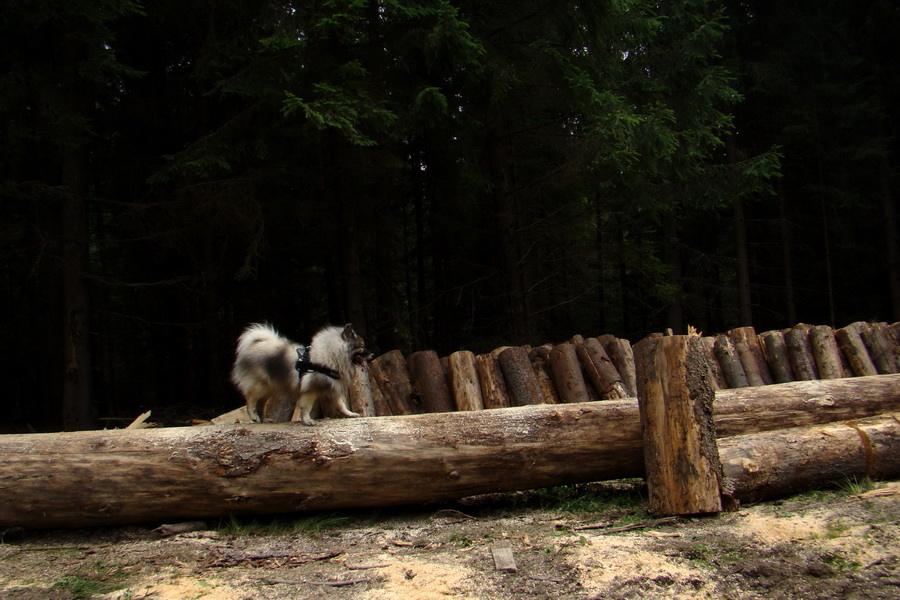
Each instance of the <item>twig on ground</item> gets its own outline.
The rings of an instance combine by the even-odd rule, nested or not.
[[[597,530],[604,529],[601,534],[605,535],[633,530],[641,529],[674,523],[679,521],[681,518],[677,516],[672,516],[653,520],[645,521],[617,527],[610,527],[609,523],[604,523],[593,525],[585,525],[572,528],[577,531],[588,530]]]
[[[361,583],[367,583],[371,581],[366,578],[337,581],[325,581],[303,580],[296,580],[269,578],[262,578],[260,581],[271,584],[286,584],[297,585],[301,584],[327,586],[332,587],[341,587],[355,585]]]

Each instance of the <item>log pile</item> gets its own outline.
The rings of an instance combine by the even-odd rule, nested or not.
[[[900,367],[897,325],[857,323],[838,330],[806,326],[757,335],[748,327],[718,336],[650,336],[634,346],[611,337],[581,338],[534,348],[508,346],[480,356],[464,350],[443,358],[430,351],[405,357],[396,350],[374,360],[367,378],[358,370],[350,405],[369,418],[325,420],[314,428],[285,423],[16,435],[0,435],[0,526],[49,527],[88,526],[443,501],[475,494],[640,476],[647,477],[651,509],[664,514],[708,513],[849,478],[900,477]]]
[[[481,356],[463,350],[441,359],[432,351],[414,353],[405,358],[396,349],[371,361],[370,382],[354,385],[352,403],[355,407],[373,406],[375,411],[361,414],[383,416],[549,404],[634,398],[637,393],[634,351],[629,341],[609,335],[585,338],[579,335],[566,342],[535,347],[502,347]],[[797,325],[791,329],[768,331],[758,335],[752,327],[737,328],[721,334],[699,338],[715,391],[788,382],[900,373],[900,324],[858,322],[834,331],[830,326]],[[357,372],[357,378],[369,377],[362,371]],[[656,334],[647,338],[667,337]]]
[[[313,428],[290,423],[110,430],[0,436],[0,527],[54,528],[202,519],[245,514],[263,514],[438,502],[470,495],[641,476],[647,471],[653,500],[686,481],[696,488],[709,483],[691,473],[690,461],[682,460],[663,480],[652,474],[653,463],[645,458],[640,407],[636,398],[617,400],[371,418],[323,420]],[[716,392],[710,410],[729,493],[753,497],[797,490],[790,477],[806,482],[862,466],[874,476],[899,476],[900,424],[896,418],[872,416],[900,411],[900,374],[783,384]],[[665,411],[656,420],[667,429],[659,437],[679,445],[682,431],[695,415],[671,402],[674,395],[687,403],[702,379],[694,361],[692,383],[681,383],[677,347],[664,351],[675,367],[655,382],[663,409],[680,412],[679,423],[666,424]],[[782,432],[806,431],[815,444],[827,447],[831,439],[859,446],[861,430],[872,442],[872,457],[843,445],[828,453],[828,471],[808,468],[812,455]],[[654,507],[661,512],[691,513],[690,494],[681,494],[677,503]],[[709,438],[700,454],[710,465],[708,473],[717,472]],[[678,346],[678,338],[660,338],[665,344]],[[836,423],[851,418],[853,426]]]

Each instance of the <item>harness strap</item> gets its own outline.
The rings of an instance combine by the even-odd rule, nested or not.
[[[340,374],[336,371],[326,366],[311,362],[309,358],[309,351],[312,346],[299,346],[296,350],[298,357],[295,367],[300,378],[309,373],[318,373],[337,380],[341,378]]]

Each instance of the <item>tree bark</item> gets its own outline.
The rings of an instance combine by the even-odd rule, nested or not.
[[[703,349],[711,378],[711,384],[715,390],[727,389],[728,385],[727,381],[715,353],[715,338],[710,336],[700,338],[701,346]]]
[[[766,386],[716,391],[714,406],[716,429],[719,438],[749,433],[804,426],[837,421],[863,418],[879,414],[900,411],[900,374],[830,380],[800,381]]]
[[[748,375],[748,382],[751,371],[758,383],[749,382],[752,385],[767,385],[773,383],[774,381],[764,357],[759,337],[753,327],[746,326],[730,330],[727,335],[734,341],[742,362],[745,371]]]
[[[399,350],[393,350],[378,357],[370,362],[369,369],[373,384],[378,388],[384,407],[388,409],[390,415],[408,415],[418,412],[417,408],[413,402],[411,384],[407,364]],[[380,400],[376,394],[375,399],[377,408]]]
[[[798,325],[784,334],[786,344],[791,365],[793,375],[796,380],[805,381],[819,379],[809,343],[808,328]]]
[[[628,397],[636,397],[637,392],[634,357],[632,347],[628,340],[619,338],[613,338],[603,343],[604,348],[617,371],[620,375],[625,386]]]
[[[837,330],[835,334],[836,339],[847,357],[854,375],[860,376],[877,375],[877,370],[868,353],[860,333],[861,328],[865,327],[865,323],[857,322]]]
[[[411,416],[329,420],[311,428],[292,424],[101,431],[0,436],[0,495],[0,526],[72,527],[219,517],[235,514],[257,514],[410,504],[454,499],[470,495],[557,485],[616,477],[619,473],[638,474],[642,471],[639,422],[634,404],[611,402],[573,405],[545,405],[461,413],[436,413]]]
[[[475,355],[469,351],[457,351],[449,356],[449,366],[450,382],[455,404],[457,410],[462,411],[482,410],[484,406],[481,388],[477,371]]]
[[[583,344],[576,346],[576,353],[581,363],[584,372],[600,399],[606,400],[613,399],[620,399],[629,397],[623,381],[600,342],[595,338],[588,338]]]
[[[555,346],[550,352],[549,357],[553,377],[560,400],[565,403],[583,402],[589,399],[587,387],[574,345],[568,342]]]
[[[484,408],[488,409],[497,408],[503,408],[511,406],[510,400],[502,373],[496,356],[491,352],[490,354],[476,356],[476,366],[480,383]]]
[[[544,403],[544,399],[537,379],[528,356],[528,351],[522,347],[515,346],[506,349],[497,355],[498,361],[505,380],[511,403],[515,406],[523,406]]]
[[[731,495],[744,502],[775,498],[856,478],[895,478],[900,476],[900,421],[896,415],[882,415],[860,420],[779,430],[759,434],[738,436],[720,440],[718,445],[726,479],[726,489]]]
[[[726,336],[717,336],[714,346],[715,354],[727,382],[729,388],[735,388],[748,387],[749,383],[741,362],[735,350],[733,341]]]
[[[816,326],[809,331],[809,340],[811,349],[819,375],[820,379],[834,379],[849,376],[849,372],[845,370],[841,354],[836,341],[833,329],[829,326]]]
[[[408,357],[407,361],[412,383],[420,399],[420,405],[424,412],[448,412],[453,411],[455,407],[447,381],[445,372],[436,351],[427,350],[413,353]]]
[[[767,361],[776,383],[786,383],[794,380],[788,352],[783,333],[777,330],[761,333],[760,337]]]
[[[97,414],[93,396],[91,339],[90,335],[90,308],[88,288],[86,280],[89,270],[89,255],[88,204],[85,194],[83,161],[78,150],[69,150],[63,158],[63,181],[69,192],[62,197],[62,253],[63,343],[62,353],[64,361],[62,420],[65,430],[87,429],[95,426]]]
[[[406,504],[445,500],[475,494],[643,475],[641,424],[636,399],[590,403],[530,406],[491,411],[440,413],[413,416],[324,420],[312,428],[288,423],[14,435],[0,435],[0,526],[74,527],[314,510]],[[900,411],[900,374],[794,383],[716,392],[713,411],[717,435],[737,435]]]
[[[900,372],[900,348],[894,339],[887,323],[870,323],[862,332],[862,337],[873,363],[880,374],[890,374]]]
[[[377,416],[376,412],[372,384],[370,379],[368,370],[361,367],[355,364],[353,371],[353,377],[350,388],[350,396],[349,400],[350,410],[364,417]]]
[[[549,364],[549,355],[551,347],[541,346],[532,349],[529,354],[530,360],[545,402],[555,404],[559,403],[559,397],[553,382],[551,370]]]
[[[637,364],[638,397],[643,435],[645,466],[651,512],[671,515],[721,512],[722,471],[717,451],[712,413],[714,391],[709,382],[707,365],[699,336],[668,336],[643,340],[639,345],[650,345],[637,351],[642,358]]]

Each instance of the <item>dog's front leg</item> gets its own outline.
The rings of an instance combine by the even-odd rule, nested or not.
[[[311,418],[310,414],[316,399],[316,395],[312,393],[306,392],[305,393],[301,393],[296,403],[291,419],[291,421],[299,421],[305,425],[310,426],[314,425],[316,421]]]

